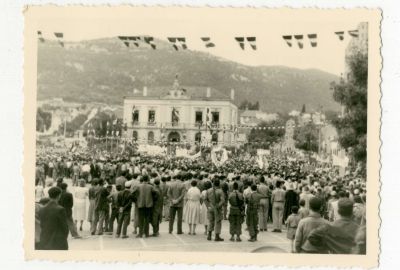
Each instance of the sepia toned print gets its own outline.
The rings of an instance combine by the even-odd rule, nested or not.
[[[24,130],[25,250],[27,259],[186,263],[371,267],[378,263],[379,196],[380,58],[380,11],[357,9],[349,10],[214,8],[142,7],[57,7],[43,6],[26,8],[25,47],[25,85]]]

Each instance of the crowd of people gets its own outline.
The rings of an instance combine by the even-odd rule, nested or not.
[[[306,158],[293,158],[283,155],[272,155],[268,157],[268,166],[260,168],[254,158],[247,155],[233,155],[221,166],[217,167],[208,159],[193,159],[139,155],[127,158],[121,155],[112,156],[107,153],[95,156],[84,152],[78,154],[45,152],[37,155],[35,187],[36,209],[36,249],[68,249],[67,234],[79,239],[84,222],[89,222],[91,235],[113,234],[117,238],[128,238],[127,228],[133,222],[133,232],[137,238],[160,236],[160,222],[168,222],[168,233],[184,234],[183,224],[187,224],[187,235],[203,234],[207,240],[224,241],[223,235],[229,235],[229,241],[241,242],[243,231],[247,231],[250,242],[256,242],[259,234],[268,231],[279,233],[285,232],[291,243],[291,252],[302,253],[366,254],[366,180],[350,172],[340,177],[335,167],[324,164],[313,164]],[[229,224],[229,232],[222,231],[222,223],[225,219]],[[72,186],[68,188],[67,179]]]

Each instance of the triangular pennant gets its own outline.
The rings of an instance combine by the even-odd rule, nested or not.
[[[43,43],[45,42],[45,40],[42,35],[42,32],[41,31],[37,31],[39,41]]]
[[[343,41],[344,39],[344,31],[338,31],[334,33],[338,36],[338,37],[340,41]]]
[[[317,34],[308,34],[308,39],[309,37],[311,47],[317,47],[317,43],[316,38],[317,40]]]
[[[348,34],[353,37],[358,37],[359,33],[358,30],[350,30],[349,29]]]
[[[292,47],[292,35],[286,35],[282,36],[285,41],[289,47]]]

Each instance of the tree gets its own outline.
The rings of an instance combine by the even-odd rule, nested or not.
[[[318,127],[312,122],[300,127],[297,127],[294,132],[294,137],[296,149],[297,148],[307,151],[313,152],[317,152],[318,150]]]
[[[285,129],[281,128],[275,128],[285,126],[285,124],[282,120],[278,119],[269,123],[265,122],[262,122],[256,127],[263,128],[265,127],[265,129],[252,129],[249,135],[248,139],[250,143],[254,143],[262,148],[269,148],[269,145],[271,145],[277,142],[283,137],[285,133]]]
[[[36,131],[44,132],[50,128],[52,119],[52,115],[50,112],[46,112],[44,111],[40,108],[37,109],[36,124]]]
[[[367,155],[366,145],[367,131],[367,104],[368,93],[367,89],[368,75],[368,55],[360,52],[356,52],[347,58],[347,62],[350,71],[347,77],[347,80],[341,79],[339,83],[332,82],[333,95],[334,99],[344,107],[344,113],[342,117],[338,118],[333,122],[338,132],[340,145],[349,152],[356,162],[360,162],[365,166]]]

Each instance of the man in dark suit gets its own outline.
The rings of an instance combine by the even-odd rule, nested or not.
[[[95,197],[94,212],[94,218],[91,229],[91,234],[94,235],[96,234],[96,229],[98,235],[102,235],[103,233],[103,228],[105,220],[106,215],[106,211],[109,209],[108,200],[109,193],[107,189],[102,185],[104,185],[104,181],[103,179],[99,179],[98,184],[99,182],[99,187],[96,191]]]
[[[136,202],[138,207],[139,217],[139,234],[135,237],[140,238],[144,235],[147,237],[149,236],[149,225],[151,221],[152,217],[152,209],[154,205],[154,201],[156,201],[159,195],[157,190],[149,183],[149,176],[145,174],[142,178],[143,182],[136,188],[134,188],[132,195],[136,198]]]
[[[41,230],[40,237],[40,243],[38,249],[47,250],[68,250],[68,243],[67,239],[69,230],[67,222],[67,216],[66,211],[63,207],[58,204],[62,192],[60,188],[54,187],[49,189],[49,193],[50,201],[44,206],[39,210],[39,217]]]
[[[174,177],[175,179],[176,180],[172,181],[168,190],[168,199],[170,202],[170,208],[169,229],[169,233],[172,233],[176,213],[178,217],[177,224],[177,234],[183,234],[182,229],[183,207],[183,201],[186,191],[185,187],[182,181],[181,182],[182,176],[183,175],[179,174]]]
[[[61,196],[59,201],[59,205],[65,208],[67,216],[67,222],[69,230],[71,233],[72,237],[77,238],[81,238],[78,233],[76,225],[73,220],[72,214],[73,202],[73,195],[69,192],[67,190],[68,185],[66,183],[62,183],[61,182],[60,187],[62,191]]]

